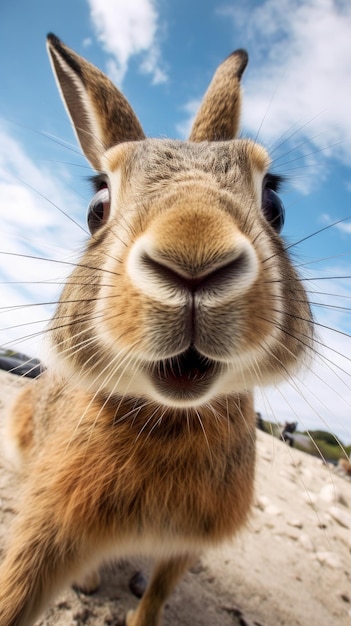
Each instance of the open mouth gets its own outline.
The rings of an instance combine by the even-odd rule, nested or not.
[[[183,399],[199,396],[203,394],[210,385],[220,366],[216,362],[201,355],[194,347],[190,347],[184,352],[174,357],[160,361],[154,364],[151,370],[151,377],[154,384],[160,392],[174,398]]]

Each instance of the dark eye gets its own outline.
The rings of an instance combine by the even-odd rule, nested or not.
[[[96,192],[88,206],[88,211],[87,220],[89,229],[91,234],[94,234],[102,225],[106,223],[109,216],[110,208],[110,195],[109,190],[106,183],[102,183],[100,189]]]
[[[267,220],[275,230],[279,233],[282,231],[285,220],[285,209],[282,201],[276,191],[273,187],[278,185],[277,180],[271,181],[270,177],[265,180],[262,195],[262,210]]]

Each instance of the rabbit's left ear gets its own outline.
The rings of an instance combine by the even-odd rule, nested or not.
[[[49,34],[47,38],[47,47],[52,65],[62,97],[82,148],[84,152],[94,169],[101,170],[100,160],[103,153],[112,146],[122,142],[141,140],[145,138],[142,128],[134,112],[125,97],[101,71],[64,45],[55,35]]]
[[[240,119],[241,105],[241,93],[240,80],[248,62],[248,56],[245,50],[239,49],[232,53],[217,69],[203,100],[194,122],[190,135],[189,140],[194,142],[207,141],[218,141],[229,140],[235,138],[238,132]]]

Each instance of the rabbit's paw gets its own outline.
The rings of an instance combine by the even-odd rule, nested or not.
[[[124,626],[160,626],[161,623],[160,618],[161,620],[160,612],[156,613],[151,617],[147,610],[146,612],[140,609],[128,611],[125,617]]]
[[[136,612],[133,610],[129,610],[126,615],[125,618],[124,622],[124,626],[135,626],[135,617]]]
[[[137,598],[141,598],[144,594],[146,590],[147,586],[147,581],[142,571],[138,571],[134,573],[129,582],[129,589]]]
[[[98,589],[100,585],[100,573],[96,570],[88,573],[82,579],[78,581],[73,584],[74,589],[88,595],[95,593]]]

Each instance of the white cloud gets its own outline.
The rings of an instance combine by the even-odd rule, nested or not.
[[[337,223],[339,224],[335,224],[335,228],[344,233],[351,234],[351,224],[349,223]]]
[[[73,219],[78,219],[81,212],[81,200],[69,188],[69,173],[56,164],[51,168],[35,164],[22,147],[5,129],[0,126],[0,213],[2,237],[0,259],[0,344],[15,345],[20,350],[35,355],[39,354],[41,341],[40,331],[44,329],[53,309],[49,303],[56,301],[64,278],[71,271],[76,255],[72,251],[78,252],[85,237],[81,229],[55,207],[67,211]]]
[[[244,0],[217,9],[217,16],[233,19],[236,46],[242,45],[242,40],[246,39],[251,62],[244,78],[244,100],[242,123],[244,131],[265,144],[271,151],[274,163],[279,171],[288,173],[298,167],[305,176],[295,178],[294,183],[302,193],[307,193],[327,175],[327,159],[332,157],[347,165],[351,165],[351,117],[349,111],[351,87],[351,3],[346,0],[267,0],[253,6]],[[184,106],[187,116],[177,128],[181,136],[185,137],[200,101],[193,100]]]
[[[154,84],[165,82],[168,78],[162,65],[161,54],[159,44],[159,20],[156,0],[88,0],[91,12],[91,18],[99,40],[107,53],[112,57],[108,64],[108,71],[112,78],[120,85],[128,69],[130,59],[134,56],[141,56],[140,70],[144,73],[152,75]]]
[[[92,44],[92,39],[90,37],[86,37],[83,41],[82,44],[83,42],[83,47],[85,48],[89,48]]]
[[[317,329],[319,342],[316,346],[317,353],[309,369],[293,376],[289,381],[279,385],[277,389],[271,388],[257,394],[256,407],[272,421],[281,423],[295,421],[299,424],[299,430],[315,429],[328,430],[337,434],[346,445],[351,443],[351,427],[350,423],[351,403],[351,365],[349,356],[351,345],[351,339],[332,330]]]
[[[337,434],[346,445],[351,443],[351,335],[350,311],[351,293],[350,281],[346,277],[351,275],[351,267],[346,265],[330,265],[321,270],[309,270],[305,277],[315,279],[304,283],[313,306],[316,338],[315,354],[309,366],[275,389],[271,388],[257,394],[257,410],[261,410],[269,419],[280,423],[298,421],[299,430],[314,429],[329,430]],[[344,279],[335,279],[336,276],[344,276]]]
[[[200,105],[201,101],[200,99],[194,99],[187,102],[182,108],[186,116],[183,121],[179,122],[176,126],[177,132],[181,138],[185,139],[189,137],[192,125]]]
[[[321,221],[326,224],[328,225],[332,225],[332,227],[336,229],[345,234],[351,234],[351,228],[350,217],[344,218],[343,220],[335,221],[329,214],[325,213],[320,216]]]
[[[351,54],[351,4],[344,0],[267,0],[244,15],[243,11],[239,14],[232,8],[225,11],[236,22],[240,14],[240,26],[245,28],[253,49],[253,60],[258,62],[258,66],[249,72],[246,81],[246,94],[243,121],[246,128],[256,135],[262,121],[260,136],[271,143],[288,131],[295,132],[297,123],[301,127],[297,136],[306,140],[305,152],[309,152],[311,147],[315,150],[323,149],[326,156],[334,155],[347,164],[351,164],[351,127],[349,108],[351,81],[351,67],[349,61]]]

